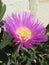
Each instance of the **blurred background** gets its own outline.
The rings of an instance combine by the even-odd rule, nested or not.
[[[6,7],[6,12],[4,16],[5,18],[8,14],[9,16],[12,12],[16,12],[16,13],[24,11],[31,12],[38,20],[42,22],[42,24],[46,27],[49,22],[49,0],[2,0],[3,2],[4,4],[5,2],[7,9]]]
[[[31,13],[35,15],[37,19],[41,21],[44,25],[44,26],[48,26],[47,25],[49,22],[49,0],[29,0],[29,6],[31,12],[33,12]]]
[[[6,17],[8,13],[9,16],[12,12],[16,12],[16,13],[24,11],[29,11],[29,1],[27,0],[2,0],[4,4],[5,2],[6,6],[6,11],[5,15]]]

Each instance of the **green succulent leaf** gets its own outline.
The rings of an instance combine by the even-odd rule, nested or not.
[[[0,21],[2,19],[5,13],[6,9],[6,5],[4,4],[2,7],[0,15]]]
[[[27,65],[31,65],[31,62],[28,60],[26,64]]]
[[[0,1],[0,12],[1,14],[2,4],[1,0]]]
[[[46,28],[46,33],[49,37],[49,23]]]
[[[4,36],[3,34],[3,38],[0,44],[0,49],[4,49],[3,48],[10,44],[12,39],[9,35],[5,34]]]
[[[29,50],[27,50],[27,49],[23,47],[24,53],[28,58],[31,58]]]

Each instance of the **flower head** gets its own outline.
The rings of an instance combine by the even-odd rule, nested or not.
[[[5,28],[7,33],[11,35],[14,39],[17,45],[18,44],[19,44],[18,49],[22,48],[22,46],[27,47],[25,48],[29,48],[33,47],[34,44],[38,44],[36,45],[43,43],[41,42],[45,42],[47,37],[45,34],[45,29],[43,25],[39,23],[39,21],[33,17],[30,13],[28,13],[24,12],[26,13],[13,14],[12,14],[10,18],[9,16],[5,19],[4,26]]]

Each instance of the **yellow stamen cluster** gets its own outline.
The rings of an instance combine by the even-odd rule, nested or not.
[[[26,27],[21,27],[17,29],[17,35],[21,38],[19,39],[23,40],[21,39],[26,40],[30,39],[31,35],[31,31]]]

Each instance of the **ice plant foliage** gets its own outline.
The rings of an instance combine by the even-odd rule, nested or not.
[[[29,48],[33,47],[34,44],[39,45],[37,44],[41,44],[41,43],[46,41],[47,36],[45,34],[45,29],[43,25],[41,24],[40,23],[40,22],[29,13],[24,12],[22,13],[16,14],[12,14],[10,18],[9,15],[5,20],[4,24],[4,28],[7,33],[11,35],[14,39],[15,43],[16,41],[16,44],[20,45],[18,47],[19,51],[21,47],[22,49],[23,46],[27,48]]]

